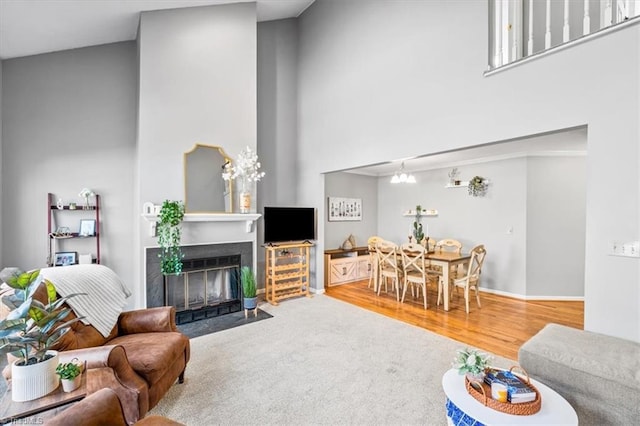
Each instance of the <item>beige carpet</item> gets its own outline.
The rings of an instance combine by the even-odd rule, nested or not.
[[[441,387],[441,377],[449,369],[456,350],[466,345],[422,329],[362,309],[323,295],[317,295],[312,298],[289,299],[274,307],[264,303],[261,308],[272,314],[273,318],[191,339],[191,360],[188,365],[184,384],[176,384],[150,413],[162,415],[189,425],[214,424],[237,425],[445,425],[445,396]],[[513,361],[496,357],[494,365],[504,367],[513,366]]]

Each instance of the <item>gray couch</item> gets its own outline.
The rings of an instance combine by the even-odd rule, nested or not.
[[[576,329],[556,324],[549,324],[519,348],[519,364],[534,378],[549,386],[563,396],[576,409],[580,425],[640,425],[640,343],[600,334]]]

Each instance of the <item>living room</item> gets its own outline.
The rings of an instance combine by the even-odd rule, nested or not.
[[[72,199],[82,187],[91,187],[103,197],[103,263],[113,268],[133,290],[127,309],[145,307],[144,249],[157,244],[141,214],[143,203],[184,198],[182,155],[197,142],[220,146],[234,158],[247,145],[257,148],[266,178],[258,183],[254,211],[273,205],[311,206],[317,208],[319,237],[314,250],[312,292],[324,291],[323,250],[336,247],[325,240],[327,221],[324,174],[378,163],[578,128],[587,128],[586,191],[584,275],[585,329],[640,342],[640,270],[636,259],[610,256],[608,242],[638,240],[640,223],[639,141],[640,89],[639,26],[633,26],[487,77],[487,26],[489,10],[486,2],[446,2],[338,1],[316,0],[297,18],[256,23],[256,4],[246,3],[141,13],[138,33],[127,40],[74,49],[2,59],[2,191],[0,263],[5,266],[37,267],[45,264],[47,241],[45,199],[49,191]],[[212,239],[254,241],[257,271],[262,271],[261,222],[248,233],[241,223],[186,224],[183,243],[198,244]]]

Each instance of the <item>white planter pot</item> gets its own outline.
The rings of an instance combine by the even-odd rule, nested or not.
[[[61,379],[62,386],[64,392],[71,392],[75,390],[79,387],[81,383],[82,375],[80,375],[73,379]]]
[[[12,362],[11,377],[11,388],[12,400],[17,402],[34,400],[46,395],[56,389],[59,384],[59,377],[55,371],[59,362],[58,351],[47,351],[47,354],[55,355],[41,363],[29,365],[16,365],[17,361]]]

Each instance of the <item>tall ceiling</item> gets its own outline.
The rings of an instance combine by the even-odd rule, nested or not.
[[[147,11],[235,3],[253,2],[251,0],[0,0],[0,59],[6,59],[135,39],[137,35],[139,12]],[[258,21],[265,21],[295,17],[299,16],[315,0],[256,0]]]

